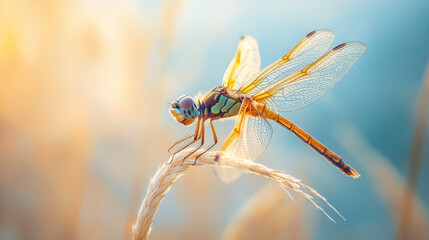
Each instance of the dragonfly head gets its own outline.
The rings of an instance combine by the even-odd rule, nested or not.
[[[177,122],[181,123],[185,125],[189,125],[193,123],[198,116],[199,112],[193,99],[187,95],[183,95],[171,104],[170,112]]]

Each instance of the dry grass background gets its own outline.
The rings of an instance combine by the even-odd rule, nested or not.
[[[304,198],[297,197],[294,201],[288,201],[287,196],[277,185],[272,184],[268,184],[261,189],[239,209],[238,209],[228,226],[223,233],[221,239],[225,240],[242,239],[310,239],[311,232],[303,226],[302,222],[308,215],[303,204]]]
[[[176,38],[178,13],[185,1],[165,1],[141,6],[132,1],[86,1],[22,0],[14,1],[0,0],[0,239],[131,239],[131,227],[137,217],[138,209],[151,176],[164,158],[168,158],[167,148],[181,135],[179,125],[171,127],[162,120],[167,117],[165,100],[175,98],[175,92],[193,80],[206,53],[199,51],[211,41],[208,33],[201,39],[189,39],[201,46],[200,50],[190,50],[188,56],[179,56],[177,70],[172,74],[167,71]],[[187,169],[187,174],[168,196],[152,235],[152,239],[218,239],[257,239],[261,235],[276,239],[292,238],[299,239],[311,239],[314,234],[309,222],[314,223],[309,205],[297,195],[293,203],[277,185],[264,188],[253,197],[236,205],[243,205],[239,211],[224,208],[236,192],[218,182],[211,169]],[[358,132],[351,130],[348,139],[339,139],[358,162],[362,162],[361,169],[367,169],[366,177],[373,179],[374,185],[399,224],[402,194],[404,180],[386,158],[360,136]],[[412,192],[411,196],[414,206],[410,231],[417,239],[427,236],[428,216],[424,204]],[[240,185],[257,191],[265,182],[247,178],[248,185]],[[221,28],[228,21],[220,19],[207,32]],[[142,15],[138,8],[150,8]],[[204,29],[204,18],[198,26]],[[173,211],[171,218],[164,216]],[[343,130],[349,132],[353,125]]]

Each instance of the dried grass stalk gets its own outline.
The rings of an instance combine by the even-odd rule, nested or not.
[[[194,155],[188,158],[182,163],[183,157],[187,155],[192,149],[188,149],[177,154],[170,164],[162,164],[150,182],[146,195],[139,209],[137,220],[132,229],[133,233],[133,239],[147,239],[150,233],[154,216],[157,211],[162,200],[173,184],[183,173],[189,166],[193,166],[195,160],[193,156],[198,155],[202,151],[197,151]],[[281,187],[287,190],[288,188],[293,190],[313,203],[314,206],[322,211],[331,221],[336,222],[312,199],[315,197],[320,198],[340,216],[345,220],[343,216],[331,205],[327,201],[327,200],[313,189],[303,184],[297,179],[280,171],[269,168],[261,164],[246,160],[234,158],[227,156],[223,156],[221,161],[214,163],[214,157],[217,152],[208,152],[199,158],[195,165],[196,166],[209,165],[207,166],[226,167],[236,169],[247,173],[251,173],[266,177],[279,183]]]
[[[419,176],[420,165],[421,165],[426,130],[427,120],[429,110],[428,106],[429,100],[429,63],[427,63],[425,73],[424,81],[419,100],[417,104],[417,109],[415,121],[415,130],[414,130],[409,161],[409,167],[407,176],[406,187],[404,188],[402,200],[402,209],[400,221],[398,228],[398,239],[409,239],[410,231],[415,223],[413,221],[414,203],[413,196],[417,194],[417,187]]]

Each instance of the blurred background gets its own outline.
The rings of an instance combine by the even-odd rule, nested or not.
[[[267,150],[259,160],[268,166],[281,170],[298,178],[321,193],[347,218],[346,223],[322,204],[338,222],[332,223],[308,201],[293,193],[294,201],[277,185],[260,177],[246,174],[230,184],[225,184],[207,167],[190,168],[185,176],[179,179],[165,198],[155,218],[151,239],[376,239],[428,239],[429,169],[428,114],[429,77],[427,67],[429,56],[429,2],[424,0],[398,1],[343,1],[337,0],[315,1],[223,1],[170,0],[158,1],[0,0],[0,239],[131,239],[131,228],[151,177],[157,169],[169,156],[167,149],[180,137],[192,130],[177,123],[169,116],[167,104],[182,94],[197,95],[221,84],[224,71],[233,57],[238,40],[246,33],[258,39],[263,67],[280,58],[308,33],[316,29],[331,29],[336,35],[333,46],[349,41],[361,41],[368,45],[368,51],[339,84],[321,100],[304,109],[283,114],[336,152],[363,176],[356,180],[346,177],[289,132],[273,124],[274,135]],[[214,123],[223,139],[233,127],[233,120]]]

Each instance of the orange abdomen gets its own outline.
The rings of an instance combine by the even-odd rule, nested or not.
[[[282,116],[276,112],[270,109],[264,104],[260,103],[256,103],[256,106],[261,115],[268,119],[274,120],[282,126],[287,129],[293,133],[304,142],[321,155],[332,164],[345,174],[354,178],[358,178],[360,175],[343,161],[342,162],[342,158],[330,150],[325,146],[292,122]]]

